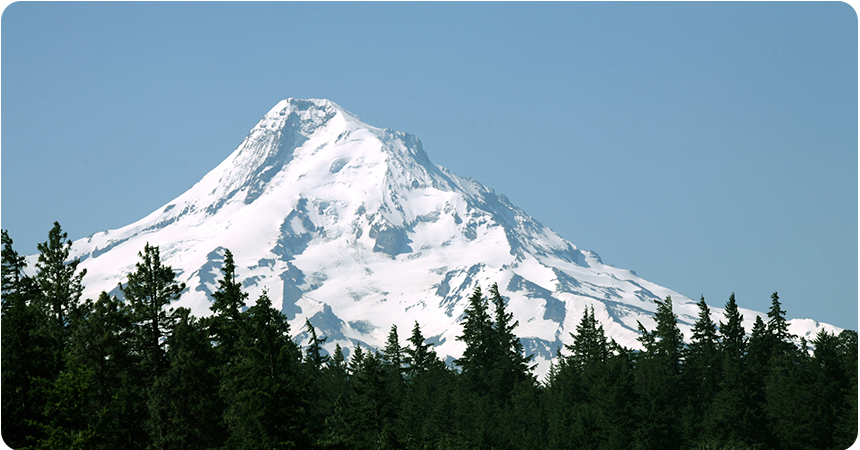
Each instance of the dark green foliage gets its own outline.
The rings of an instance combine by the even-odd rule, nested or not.
[[[671,298],[667,297],[665,301],[655,301],[657,308],[655,313],[656,327],[655,331],[649,331],[639,324],[642,335],[640,339],[645,349],[635,357],[635,389],[638,399],[635,413],[642,421],[635,434],[636,445],[645,448],[675,449],[681,447],[682,441],[681,417],[679,408],[684,398],[681,382],[683,339],[677,324],[677,319],[673,311]]]
[[[53,228],[49,231],[48,241],[37,246],[40,253],[36,267],[38,271],[35,280],[42,297],[39,302],[44,311],[47,321],[44,328],[49,337],[55,341],[55,348],[59,351],[56,357],[56,370],[61,370],[62,365],[60,353],[66,345],[71,333],[72,321],[80,317],[80,299],[83,288],[81,281],[87,270],[76,273],[79,260],[68,261],[72,243],[67,238],[67,233],[62,231],[59,223],[55,222]]]
[[[91,305],[85,320],[72,336],[72,345],[66,355],[66,360],[73,373],[85,374],[87,369],[93,370],[88,379],[90,385],[86,396],[78,406],[79,412],[87,421],[87,426],[97,432],[89,448],[132,448],[148,438],[142,422],[147,414],[144,401],[145,395],[141,378],[140,355],[132,351],[133,333],[131,314],[129,308],[114,297],[102,292],[97,301]]]
[[[289,325],[284,315],[272,307],[268,296],[264,292],[257,300],[256,304],[242,313],[243,329],[229,367],[224,374],[223,387],[228,393],[225,420],[229,435],[225,447],[233,449],[286,448],[304,448],[309,444],[303,421],[307,408],[307,400],[303,398],[303,382],[301,364],[302,355],[295,343],[291,340]]]
[[[166,342],[169,349],[167,370],[155,379],[147,402],[150,415],[150,448],[161,449],[204,449],[216,446],[224,437],[223,429],[220,425],[223,407],[217,394],[219,384],[215,351],[211,346],[206,331],[197,320],[190,316],[190,311],[185,308],[178,308],[176,325]]]
[[[25,260],[15,252],[7,232],[2,232],[2,431],[5,442],[16,448],[156,449],[165,448],[253,449],[264,448],[397,449],[845,449],[857,438],[857,333],[848,329],[837,335],[821,332],[809,344],[792,336],[776,293],[766,320],[757,316],[748,340],[733,294],[718,329],[703,298],[688,344],[684,342],[670,298],[656,302],[654,330],[640,326],[641,350],[626,349],[607,338],[594,307],[586,307],[569,343],[560,350],[544,383],[538,383],[516,332],[518,324],[495,283],[486,299],[476,286],[461,317],[463,354],[451,368],[440,360],[416,323],[404,345],[394,325],[381,352],[354,344],[349,362],[337,342],[330,357],[323,347],[327,340],[306,320],[304,351],[294,342],[286,317],[273,307],[265,291],[250,308],[238,282],[232,254],[227,250],[210,317],[197,320],[186,308],[170,309],[184,289],[171,269],[161,264],[158,248],[145,245],[136,268],[123,288],[124,302],[103,292],[95,302],[81,299],[83,273],[69,257],[70,244],[57,224],[41,248],[37,277],[25,276]]]
[[[48,377],[46,371],[50,353],[50,345],[44,333],[38,333],[39,325],[44,322],[44,312],[37,309],[33,301],[39,295],[35,281],[24,275],[25,261],[12,247],[13,242],[6,230],[2,230],[2,321],[0,325],[2,349],[2,380],[0,384],[2,388],[2,416],[0,420],[2,424],[2,437],[7,444],[13,447],[20,447],[26,444],[28,436],[37,437],[37,428],[29,424],[41,417],[40,402],[36,386],[33,382],[33,377]]]
[[[532,355],[525,356],[523,346],[514,331],[519,324],[507,310],[505,301],[498,291],[498,286],[494,283],[490,288],[490,300],[494,307],[494,319],[492,329],[495,335],[490,338],[495,340],[490,347],[495,353],[490,374],[491,380],[491,393],[497,400],[498,406],[502,406],[509,402],[515,388],[522,383],[532,381],[529,364],[532,359]]]
[[[716,326],[711,319],[709,308],[703,296],[698,303],[699,311],[699,317],[693,328],[691,341],[685,352],[685,366],[682,378],[682,384],[687,396],[683,427],[685,436],[688,440],[693,442],[706,440],[712,434],[705,422],[705,412],[710,410],[715,397],[718,391],[721,378],[721,361],[718,355],[718,340]]]
[[[720,322],[719,330],[721,339],[720,346],[721,353],[724,357],[729,359],[730,364],[738,365],[745,352],[745,332],[742,325],[743,317],[739,312],[734,293],[732,293],[729,298],[725,306],[725,313],[726,323]]]
[[[429,370],[440,363],[431,344],[427,344],[416,320],[411,336],[407,341],[411,344],[403,350],[405,354],[404,360],[408,367],[406,371],[407,378],[411,380],[416,378],[421,374]]]
[[[323,355],[322,344],[326,341],[326,337],[319,338],[314,327],[313,327],[307,318],[305,324],[309,338],[304,360],[305,365],[308,369],[309,374],[312,378],[318,376],[323,367],[329,360],[328,355]]]
[[[136,271],[129,274],[126,286],[119,286],[129,306],[134,330],[133,351],[142,355],[143,375],[149,385],[166,369],[166,339],[176,322],[176,313],[172,309],[165,309],[169,304],[178,299],[180,294],[185,288],[184,283],[176,283],[176,276],[171,267],[162,265],[158,247],[151,246],[147,243],[139,256],[141,260],[136,265]]]
[[[462,371],[461,375],[465,384],[472,390],[479,392],[487,392],[488,386],[489,374],[494,362],[495,343],[493,327],[486,298],[483,297],[480,286],[476,286],[475,290],[468,300],[468,304],[464,311],[462,322],[463,334],[456,338],[466,344],[462,357],[455,361]]]
[[[248,294],[242,291],[240,285],[235,280],[235,266],[232,253],[225,249],[225,261],[222,270],[223,277],[218,281],[218,290],[212,294],[213,302],[210,308],[214,314],[207,319],[211,339],[217,350],[219,360],[223,365],[228,361],[231,355],[235,353],[235,349],[242,331],[240,315],[244,308]]]

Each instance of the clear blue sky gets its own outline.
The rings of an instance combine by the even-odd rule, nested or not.
[[[2,228],[8,229],[20,252],[33,253],[56,219],[74,239],[134,222],[181,194],[232,152],[259,118],[278,101],[287,97],[332,99],[370,124],[416,134],[433,161],[489,186],[581,248],[596,251],[606,261],[693,298],[721,306],[734,291],[741,306],[766,312],[772,292],[778,291],[789,317],[808,317],[857,330],[858,282],[858,35],[856,11],[842,3],[508,3],[13,3],[3,11],[0,33],[2,86]]]

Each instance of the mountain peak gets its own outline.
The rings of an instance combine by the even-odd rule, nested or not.
[[[639,277],[633,272],[604,264],[595,253],[579,249],[487,187],[431,163],[417,137],[407,133],[372,127],[329,100],[285,99],[268,111],[233,153],[184,194],[134,224],[75,242],[73,249],[87,271],[85,295],[94,298],[103,290],[121,295],[116,285],[125,281],[145,243],[159,246],[165,265],[171,266],[188,288],[176,306],[188,306],[196,316],[208,314],[226,248],[234,254],[237,279],[253,299],[264,290],[298,330],[307,318],[328,338],[327,347],[383,346],[391,324],[409,330],[416,320],[442,356],[458,357],[463,349],[458,321],[475,286],[497,285],[520,325],[517,331],[528,352],[536,355],[540,373],[546,373],[550,360],[576,326],[586,307],[591,307],[609,335],[622,345],[638,348],[638,321],[651,328],[656,301],[671,295],[682,331],[688,334],[699,313],[695,301]],[[791,333],[809,336],[820,328],[817,324]],[[751,328],[756,312],[744,312],[746,330]]]
[[[277,103],[260,121],[252,130],[252,135],[255,130],[278,130],[289,129],[307,136],[325,124],[338,114],[348,115],[352,120],[358,120],[335,103],[326,99],[302,99],[288,98]]]

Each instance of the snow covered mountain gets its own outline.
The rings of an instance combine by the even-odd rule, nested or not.
[[[471,179],[460,177],[430,161],[417,136],[370,126],[331,101],[286,99],[270,110],[228,158],[184,194],[137,222],[119,229],[101,232],[73,243],[73,252],[87,271],[84,296],[95,299],[102,290],[119,295],[118,284],[126,280],[146,242],[159,246],[164,263],[171,266],[188,288],[176,306],[188,306],[196,316],[209,315],[210,295],[216,288],[225,249],[233,251],[238,276],[253,302],[265,288],[275,304],[289,317],[293,333],[301,333],[306,317],[328,338],[326,349],[332,352],[337,342],[347,351],[357,343],[381,349],[393,323],[404,341],[416,320],[442,357],[459,357],[465,345],[454,338],[461,333],[459,321],[468,297],[478,283],[485,290],[496,282],[520,326],[516,330],[528,352],[535,353],[539,374],[546,373],[557,348],[569,340],[586,306],[593,306],[607,333],[624,346],[638,347],[637,320],[653,330],[654,300],[672,296],[682,331],[688,336],[699,311],[692,300],[641,278],[633,272],[604,264],[595,252],[581,250],[509,202],[507,198]],[[811,338],[822,327],[835,332],[838,328],[807,319],[791,321],[791,332]],[[757,312],[741,309],[749,332]],[[722,309],[713,307],[713,320],[722,320]]]

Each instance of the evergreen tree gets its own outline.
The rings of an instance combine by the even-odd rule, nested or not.
[[[175,274],[171,267],[162,265],[158,247],[151,246],[147,243],[139,256],[141,260],[136,265],[136,270],[128,275],[127,285],[119,286],[131,310],[131,317],[136,330],[134,350],[143,356],[144,375],[146,384],[150,386],[157,376],[161,375],[166,367],[166,339],[176,322],[176,314],[172,308],[165,309],[178,298],[185,287],[185,283],[177,283]]]
[[[212,448],[222,444],[225,437],[221,423],[222,405],[217,394],[219,382],[215,352],[210,345],[206,330],[199,321],[193,318],[187,308],[178,308],[176,327],[167,339],[168,353],[168,364],[165,372],[156,378],[147,402],[150,414],[151,438],[148,447],[154,449],[203,449]]]
[[[406,385],[403,376],[404,371],[403,364],[403,351],[399,341],[396,324],[391,326],[387,341],[381,356],[381,365],[384,377],[385,385],[385,389],[388,396],[388,402],[392,412],[393,418],[387,422],[388,429],[387,433],[391,434],[396,432],[396,425],[394,420],[400,413],[405,394]],[[386,434],[386,439],[391,440]]]
[[[604,363],[608,358],[610,354],[610,345],[605,335],[602,325],[595,318],[593,308],[586,307],[581,320],[576,329],[576,334],[570,333],[573,340],[573,345],[565,345],[565,348],[572,353],[568,360],[569,364],[581,373],[588,368]]]
[[[342,431],[337,429],[338,425],[336,419],[339,402],[343,402],[349,388],[349,381],[347,365],[342,349],[337,343],[334,352],[321,372],[314,386],[316,400],[311,399],[311,432],[315,440],[315,446],[325,448],[336,447],[336,443],[340,442],[340,438]]]
[[[705,411],[709,410],[719,387],[721,365],[718,357],[717,348],[718,344],[716,326],[711,319],[710,310],[702,296],[697,304],[699,308],[698,320],[694,325],[690,344],[686,350],[685,365],[683,385],[688,397],[684,417],[684,430],[689,442],[699,441],[704,442],[710,437],[711,431],[704,424]]]
[[[51,357],[50,350],[51,346],[46,333],[38,333],[42,315],[32,300],[40,297],[35,282],[23,273],[26,266],[24,257],[19,255],[12,247],[13,243],[6,230],[2,230],[2,310],[2,319],[0,343],[2,347],[0,354],[2,358],[2,402],[2,413],[0,419],[3,440],[14,449],[26,445],[28,435],[35,439],[39,431],[31,424],[41,418],[40,405],[33,380],[40,377],[48,378]]]
[[[834,437],[834,441],[839,448],[849,448],[858,436],[858,340],[857,331],[851,330],[843,330],[838,336],[837,348],[836,352],[840,360],[845,373],[842,379],[844,383],[842,405]]]
[[[427,371],[435,363],[441,363],[437,357],[432,344],[425,343],[425,339],[420,329],[418,322],[416,321],[410,337],[407,341],[412,344],[403,349],[404,357],[404,361],[408,366],[406,372],[408,380],[414,379],[420,374]]]
[[[228,435],[225,447],[233,449],[284,448],[301,448],[310,446],[310,438],[305,434],[307,405],[304,395],[301,362],[302,356],[298,346],[291,340],[289,323],[282,313],[273,307],[265,291],[253,306],[242,313],[243,331],[236,348],[235,356],[225,374],[222,388],[229,393],[225,419]]]
[[[353,348],[352,353],[348,367],[350,375],[354,376],[361,368],[364,362],[364,353],[361,346],[357,342]]]
[[[507,312],[504,298],[500,294],[496,282],[490,288],[490,300],[494,307],[494,314],[493,329],[496,341],[492,347],[495,352],[491,376],[493,380],[493,395],[502,403],[509,401],[514,388],[517,384],[530,378],[530,369],[528,364],[533,355],[524,356],[524,348],[514,331],[520,322],[513,319],[513,314]]]
[[[403,363],[403,352],[400,345],[396,325],[392,325],[388,337],[385,347],[382,352],[383,362],[391,367],[392,371],[399,375],[402,373]]]
[[[846,361],[843,355],[839,337],[831,333],[821,330],[812,342],[814,349],[812,364],[814,378],[810,380],[811,390],[816,393],[813,398],[815,403],[809,412],[813,423],[815,424],[816,440],[820,448],[846,448],[854,442],[843,439],[844,432],[840,429],[846,424],[846,413],[856,412],[856,406],[846,402],[850,397],[845,395],[852,389],[856,389],[856,383],[852,388],[850,372],[845,365]],[[856,424],[856,414],[849,419]]]
[[[739,365],[742,358],[745,352],[745,331],[742,324],[743,318],[738,309],[734,293],[732,293],[726,303],[724,315],[726,319],[726,323],[720,322],[719,330],[720,332],[720,350],[724,357],[729,359],[730,364]]]
[[[218,290],[212,294],[213,302],[210,308],[213,313],[208,322],[210,336],[216,347],[222,365],[226,364],[232,354],[242,331],[240,314],[244,310],[248,294],[241,290],[241,285],[235,281],[235,266],[232,253],[225,249],[224,264],[221,270],[223,275],[218,282]]]
[[[377,352],[356,352],[353,356],[353,360],[360,356],[363,358],[351,378],[349,395],[339,403],[333,423],[335,431],[329,446],[356,449],[395,448],[400,446],[396,433],[397,410],[388,388],[389,384],[385,364]]]
[[[72,243],[67,237],[67,233],[63,232],[59,224],[56,221],[48,236],[48,241],[37,245],[40,253],[36,265],[38,272],[35,279],[42,297],[41,302],[48,320],[46,331],[55,342],[55,361],[58,371],[61,370],[61,357],[71,333],[71,322],[80,315],[79,304],[83,288],[81,281],[86,273],[85,269],[77,273],[78,259],[69,260]]]
[[[638,415],[641,419],[640,425],[635,434],[639,444],[646,448],[676,449],[681,447],[681,437],[680,416],[676,406],[681,404],[682,395],[680,381],[682,360],[683,338],[677,324],[677,318],[673,312],[671,296],[664,301],[656,301],[657,309],[655,313],[656,329],[650,333],[640,322],[639,327],[642,334],[640,340],[645,348],[636,360],[636,382],[638,397]]]
[[[308,434],[313,437],[317,437],[323,433],[326,417],[333,413],[333,403],[337,397],[332,397],[322,389],[325,383],[323,371],[326,364],[330,361],[330,357],[323,352],[322,344],[326,341],[326,337],[319,338],[314,327],[307,318],[305,324],[305,331],[308,335],[308,343],[305,351],[303,367],[307,378],[307,388],[305,395],[308,401]]]
[[[85,319],[72,335],[70,347],[66,354],[66,363],[72,375],[64,381],[75,382],[75,376],[88,385],[88,389],[81,397],[80,402],[72,407],[83,421],[75,429],[79,430],[92,429],[95,434],[87,447],[95,449],[143,448],[148,438],[141,419],[146,417],[146,408],[140,373],[140,356],[132,351],[132,322],[129,308],[115,297],[102,292],[97,300],[92,305]],[[57,392],[69,392],[71,386],[58,386]]]
[[[455,445],[459,438],[458,431],[459,427],[453,405],[454,387],[456,380],[454,372],[448,369],[443,362],[439,360],[430,343],[426,343],[417,321],[408,340],[409,345],[403,349],[408,367],[406,371],[407,389],[399,417],[402,440],[408,444],[408,448],[430,448],[434,445]]]
[[[787,356],[793,353],[797,350],[792,340],[797,337],[789,333],[787,321],[785,317],[785,311],[781,309],[781,304],[777,292],[774,292],[771,297],[772,303],[768,313],[767,332],[770,337],[772,350],[778,352],[783,356]]]
[[[323,354],[322,344],[326,341],[327,337],[318,338],[315,328],[311,324],[308,319],[306,319],[305,328],[309,336],[308,344],[304,359],[305,367],[307,367],[311,377],[316,377],[322,369],[324,364],[328,363],[330,358],[327,354]]]
[[[40,253],[36,265],[37,273],[33,280],[36,287],[30,289],[26,301],[26,308],[32,311],[33,327],[29,329],[29,344],[33,346],[31,355],[36,359],[27,365],[33,369],[27,375],[30,381],[28,399],[37,409],[41,406],[41,417],[36,417],[29,423],[42,431],[35,434],[45,438],[36,438],[41,446],[87,445],[93,435],[77,417],[70,416],[76,411],[89,383],[90,371],[84,367],[70,368],[66,366],[65,354],[69,347],[73,331],[86,316],[88,303],[82,305],[80,299],[83,288],[81,281],[87,271],[76,271],[80,261],[76,259],[69,260],[72,243],[56,221],[46,242],[36,245]],[[7,278],[21,278],[15,274],[15,267],[23,268],[21,258],[10,253],[6,267]],[[76,429],[76,439],[70,431],[71,427]]]
[[[734,293],[732,293],[725,306],[724,317],[726,321],[719,324],[720,341],[718,346],[720,363],[719,387],[711,407],[705,414],[705,428],[709,430],[713,440],[722,445],[733,445],[747,441],[751,432],[746,424],[750,423],[752,418],[749,413],[749,400],[750,394],[744,368],[744,355],[746,351],[745,331],[742,324],[743,318],[738,309]]]
[[[22,292],[23,287],[23,281],[27,278],[24,272],[26,265],[25,257],[20,255],[13,248],[13,241],[9,235],[7,230],[0,230],[0,235],[2,235],[2,265],[0,265],[0,274],[2,274],[2,296],[4,299],[9,295]]]
[[[559,449],[588,448],[596,448],[599,444],[599,431],[596,427],[596,413],[591,406],[591,394],[586,377],[594,375],[596,367],[604,356],[599,348],[606,343],[600,341],[597,322],[594,318],[592,310],[586,307],[575,333],[570,333],[573,343],[563,347],[572,354],[564,356],[559,349],[557,353],[557,364],[553,366],[548,379],[548,394],[550,398],[547,405],[548,431],[548,441],[551,447]],[[588,375],[583,374],[588,371]]]
[[[476,286],[475,290],[468,300],[468,304],[464,311],[462,321],[464,333],[456,338],[465,343],[466,347],[461,358],[454,360],[456,364],[462,368],[462,377],[468,388],[477,392],[487,392],[487,381],[494,362],[495,344],[493,325],[488,310],[487,300],[483,297],[480,286]]]

